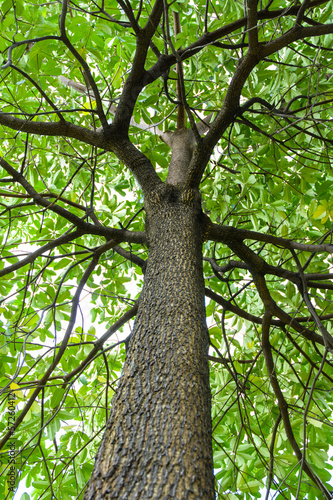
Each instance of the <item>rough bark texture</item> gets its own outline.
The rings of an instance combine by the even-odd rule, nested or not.
[[[85,500],[117,499],[121,500],[142,499],[214,499],[214,491],[211,432],[209,375],[208,366],[208,334],[205,320],[204,289],[202,266],[202,223],[199,194],[193,190],[185,191],[165,183],[146,198],[147,232],[149,243],[149,256],[144,286],[123,372],[116,395],[113,400],[111,414],[97,458],[94,471],[86,492]]]

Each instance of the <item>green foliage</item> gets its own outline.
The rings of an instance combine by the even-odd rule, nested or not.
[[[0,155],[16,168],[51,207],[44,207],[5,171],[1,168],[0,200],[1,222],[0,336],[1,437],[9,430],[9,394],[15,394],[14,416],[17,420],[61,348],[73,312],[75,298],[95,251],[106,242],[105,235],[85,232],[73,239],[54,241],[73,231],[73,221],[52,210],[54,205],[93,225],[144,232],[143,195],[132,174],[113,154],[77,138],[20,132],[2,125]],[[292,42],[261,61],[248,76],[241,93],[240,109],[217,143],[200,185],[204,210],[213,222],[300,242],[331,243],[332,219],[332,117],[333,83],[332,36],[328,34]],[[147,258],[148,247],[134,240],[121,242],[123,254],[112,247],[105,251],[83,285],[73,330],[65,350],[31,404],[15,434],[16,483],[25,480],[28,491],[20,499],[82,499],[125,357],[125,349],[113,335],[86,364],[97,340],[134,304],[143,285],[142,271],[133,257]],[[211,260],[221,267],[240,258],[224,243],[209,241],[204,243],[204,273],[207,287],[243,313],[207,298],[207,318],[212,346],[211,374],[214,460],[218,498],[239,499],[263,498],[274,456],[270,489],[280,498],[316,499],[321,494],[305,475],[288,438],[263,354],[261,320],[265,310],[249,268],[236,267],[212,272]],[[86,62],[95,81],[105,110],[120,98],[133,63],[137,40],[121,2],[114,1],[69,3],[65,29],[76,54],[58,38],[61,3],[3,1],[1,7],[0,47],[5,66],[1,73],[1,111],[31,122],[59,122],[59,109],[66,121],[95,132],[101,124],[92,92],[80,92],[64,84],[60,76],[86,86],[87,78],[81,61]],[[269,337],[276,375],[289,410],[290,424],[300,448],[315,474],[330,488],[332,447],[333,369],[331,352],[323,364],[324,348],[275,318]],[[217,39],[222,45],[210,43],[183,62],[186,100],[195,118],[221,109],[231,80],[248,49],[246,29],[241,25]],[[164,92],[165,74],[142,89],[132,114],[136,124],[147,124],[146,130],[131,125],[130,139],[149,159],[163,181],[166,177],[171,151],[154,132],[154,125],[165,131],[176,129],[175,105]],[[191,46],[206,32],[212,33],[244,16],[243,4],[228,0],[206,4],[203,0],[192,2],[186,0],[172,4],[169,14],[180,11],[183,31],[172,39],[175,49]],[[296,254],[305,273],[316,274],[308,294],[331,334],[333,311],[331,276],[332,260],[330,253],[300,252]],[[266,281],[272,300],[292,318],[300,318],[311,331],[315,330],[303,295],[292,280],[268,273]],[[296,273],[296,262],[285,247],[253,238],[245,243],[269,265]],[[258,38],[263,44],[294,27],[295,16],[281,15],[275,21],[259,21]],[[154,47],[164,53],[166,40],[160,27],[153,37],[144,66],[148,70],[157,62]],[[8,450],[6,446],[1,451],[0,498],[12,498],[8,480]],[[333,23],[330,1],[308,12],[316,23]],[[141,28],[147,24],[152,6],[133,0],[131,6]],[[176,75],[174,65],[166,79],[171,99],[177,100]],[[290,2],[274,0],[268,10],[288,8]],[[6,65],[8,48],[13,42],[12,67]],[[20,41],[45,38],[27,45]],[[126,326],[121,333],[123,339],[129,332]],[[26,258],[24,267],[13,267]]]

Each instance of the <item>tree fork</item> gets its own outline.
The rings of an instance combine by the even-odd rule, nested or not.
[[[209,384],[208,349],[209,341],[205,317],[204,286],[202,263],[202,246],[204,226],[199,193],[193,190],[183,190],[165,183],[146,198],[147,230],[149,253],[143,291],[141,295],[133,332],[131,336],[123,372],[113,403],[106,431],[96,459],[94,471],[85,495],[85,500],[150,498],[159,499],[215,499],[214,488],[211,431],[211,398]]]

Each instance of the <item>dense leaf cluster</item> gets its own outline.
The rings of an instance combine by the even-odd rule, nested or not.
[[[330,2],[315,0],[301,3],[282,0],[236,2],[232,0],[159,2],[152,5],[141,1],[55,2],[5,0],[1,5],[0,50],[3,56],[0,100],[1,152],[0,205],[1,226],[0,295],[0,346],[1,430],[0,497],[12,498],[8,480],[8,443],[15,436],[16,485],[24,480],[31,499],[82,499],[125,356],[125,349],[116,332],[124,339],[131,331],[126,323],[134,318],[148,251],[144,230],[144,195],[157,180],[150,172],[150,167],[165,182],[170,158],[169,147],[159,139],[160,133],[176,128],[179,97],[192,124],[212,112],[215,118],[200,150],[200,141],[191,164],[189,185],[200,185],[204,212],[211,222],[204,245],[204,272],[207,289],[207,320],[211,342],[211,374],[214,459],[217,497],[232,499],[275,498],[315,500],[330,489],[333,397],[332,322],[333,315],[332,232],[333,208],[332,187],[333,17]],[[8,431],[9,393],[16,396],[14,435]],[[175,35],[172,20],[178,12],[183,29]],[[137,166],[144,155],[146,170]],[[134,149],[128,150],[127,131]],[[181,95],[175,84],[183,82]]]

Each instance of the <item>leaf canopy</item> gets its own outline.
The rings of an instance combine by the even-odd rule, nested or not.
[[[12,498],[8,473],[10,444],[15,437],[16,485],[24,480],[28,491],[20,499],[82,498],[125,358],[124,338],[129,334],[142,284],[148,251],[144,230],[144,196],[155,183],[165,181],[171,153],[160,134],[176,130],[179,74],[175,63],[182,66],[184,105],[189,112],[188,125],[212,113],[216,117],[193,155],[189,184],[200,186],[204,211],[213,225],[204,247],[204,272],[207,289],[207,319],[211,342],[211,373],[214,463],[218,498],[238,499],[270,498],[307,499],[319,499],[319,483],[331,490],[333,371],[331,344],[333,310],[332,261],[332,193],[333,14],[330,1],[293,2],[278,0],[266,2],[188,1],[144,3],[140,1],[54,2],[6,0],[1,5],[1,153],[0,206],[1,217],[0,304],[0,342],[1,432],[0,497]],[[179,12],[182,30],[175,35],[172,18]],[[227,243],[221,228],[233,228],[235,237]],[[318,481],[308,483],[305,461]],[[146,171],[135,165],[144,156]],[[295,441],[303,459],[295,455]],[[17,428],[9,434],[15,420]]]

